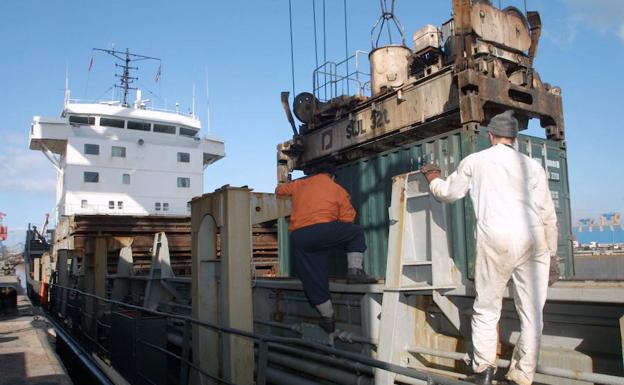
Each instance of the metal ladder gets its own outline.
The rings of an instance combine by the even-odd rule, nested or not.
[[[152,310],[156,310],[160,302],[166,299],[171,300],[175,299],[178,295],[177,291],[167,283],[166,279],[174,278],[175,276],[171,267],[168,243],[168,240],[164,232],[159,232],[155,234],[152,252],[152,258],[148,282],[146,287],[143,306]]]
[[[444,297],[443,292],[461,285],[461,274],[455,266],[449,252],[446,223],[442,205],[430,195],[427,181],[419,171],[394,176],[393,180],[391,202],[388,215],[390,219],[386,275],[381,314],[378,351],[378,359],[384,361],[408,367],[409,356],[408,347],[418,345],[415,336],[416,315],[415,309],[418,294],[429,294],[454,326],[459,327],[459,311],[451,301]],[[396,374],[378,369],[375,375],[375,385],[394,384]]]

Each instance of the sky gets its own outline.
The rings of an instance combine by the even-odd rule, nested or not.
[[[4,221],[10,231],[8,244],[22,242],[28,222],[40,226],[45,213],[54,213],[55,171],[43,154],[28,149],[28,132],[34,115],[59,116],[62,108],[65,77],[67,72],[72,99],[110,99],[115,70],[112,59],[103,54],[93,53],[92,48],[114,48],[162,58],[161,81],[153,82],[159,64],[141,61],[138,82],[145,97],[153,99],[155,107],[173,107],[177,101],[183,110],[189,110],[195,87],[197,113],[203,121],[203,132],[225,140],[226,157],[205,170],[204,192],[209,192],[223,185],[248,186],[257,191],[272,191],[276,182],[276,145],[291,138],[292,133],[280,103],[280,91],[293,91],[288,0],[244,1],[179,1],[147,0],[126,1],[46,0],[0,1],[0,211],[8,214]],[[605,212],[624,212],[624,173],[622,169],[624,134],[622,89],[624,85],[624,0],[526,0],[527,9],[540,11],[543,28],[535,65],[543,81],[562,88],[573,218],[596,217]],[[381,13],[378,0],[325,0],[325,40],[323,36],[322,0],[292,0],[295,93],[311,90],[315,61],[340,60],[357,49],[371,50],[371,28]],[[451,1],[396,0],[396,15],[404,26],[408,45],[414,32],[426,24],[439,26],[450,18]],[[513,5],[524,11],[524,1],[499,1],[503,7]],[[315,55],[314,6],[316,6],[317,43]],[[347,35],[345,39],[345,2]]]

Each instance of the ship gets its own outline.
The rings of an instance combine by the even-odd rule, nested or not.
[[[123,90],[123,99],[119,101],[85,101],[70,99],[70,90],[66,88],[64,104],[60,117],[34,116],[30,133],[29,149],[43,152],[57,171],[56,202],[56,216],[57,224],[61,217],[77,214],[94,215],[189,215],[189,200],[203,193],[203,172],[206,167],[224,157],[224,141],[212,136],[200,137],[201,123],[193,110],[188,114],[181,113],[179,109],[171,110],[148,107],[143,99],[141,90],[133,87],[132,65],[133,61],[150,59],[146,56],[107,49],[102,51],[113,56],[121,61],[118,87]],[[128,100],[131,90],[136,90],[135,101]]]
[[[350,193],[369,246],[365,260],[365,269],[380,279],[375,284],[347,285],[345,256],[338,253],[332,261],[330,289],[336,312],[337,330],[329,335],[318,327],[318,313],[308,304],[290,254],[287,227],[291,202],[271,194],[228,185],[190,200],[190,221],[156,226],[145,218],[164,218],[158,215],[119,222],[114,215],[97,215],[97,221],[79,213],[58,224],[48,251],[27,259],[44,273],[29,278],[30,295],[45,308],[60,340],[74,352],[73,360],[89,368],[100,383],[129,384],[421,384],[462,385],[469,368],[471,307],[474,300],[474,218],[469,198],[447,205],[431,198],[419,167],[434,160],[448,176],[464,157],[487,146],[485,126],[490,118],[505,109],[514,109],[524,129],[533,118],[544,128],[544,137],[520,135],[516,149],[540,161],[547,172],[559,223],[559,281],[549,288],[544,314],[544,332],[535,382],[545,384],[623,384],[621,334],[624,327],[624,284],[575,280],[562,91],[542,80],[533,65],[542,25],[538,12],[496,7],[489,1],[453,0],[451,18],[438,27],[430,24],[415,32],[410,47],[405,43],[375,46],[368,54],[370,69],[358,68],[354,63],[361,51],[341,62],[325,62],[314,71],[311,91],[296,95],[292,104],[284,91],[282,101],[293,137],[277,146],[277,181],[288,181],[296,170],[308,174],[328,163],[337,168],[337,180]],[[506,291],[499,329],[498,367],[505,368],[518,336],[519,322],[510,290]],[[381,24],[393,22],[404,35],[394,12],[382,7]],[[269,275],[262,271],[262,257],[276,255]],[[187,243],[185,251],[174,245],[173,238]],[[335,86],[342,81],[356,86],[350,88]]]

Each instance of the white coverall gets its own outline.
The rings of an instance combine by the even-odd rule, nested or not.
[[[452,202],[465,196],[469,189],[477,220],[476,246],[475,286],[477,294],[473,308],[472,329],[472,340],[474,352],[473,369],[477,374],[489,367],[496,367],[497,329],[504,291],[509,279],[513,280],[514,303],[521,323],[521,333],[514,350],[507,378],[521,385],[531,385],[538,360],[540,342],[543,325],[542,311],[546,300],[549,274],[550,256],[556,254],[558,234],[554,207],[544,169],[537,161],[522,154],[509,145],[497,144],[487,149],[470,155],[460,162],[458,169],[445,180],[438,178],[430,182],[430,189],[435,198],[444,202]]]

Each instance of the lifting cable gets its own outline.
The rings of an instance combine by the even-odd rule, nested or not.
[[[386,23],[386,27],[388,35],[389,42],[392,43],[392,38],[390,26],[390,22]],[[387,2],[385,1],[380,2],[382,3],[381,8],[382,6],[382,12],[387,13],[387,5],[388,4],[383,4]],[[394,15],[394,0],[392,0],[392,4],[391,6],[392,8],[390,12],[391,15]],[[384,5],[386,6],[386,9],[384,9]]]
[[[325,7],[326,3],[325,0],[323,0],[323,61],[324,63],[327,61],[326,56],[326,14]]]
[[[323,0],[323,65],[327,64],[327,60],[326,53],[327,55],[326,34],[326,2],[327,1]],[[327,78],[328,76],[328,72],[325,67],[323,71],[324,77],[324,98],[327,99],[327,90],[326,86],[328,82]]]
[[[372,48],[374,49],[378,47],[379,41],[385,25],[387,28],[388,33],[389,43],[392,44],[392,38],[390,30],[390,21],[394,22],[395,27],[397,28],[401,36],[403,46],[406,46],[405,39],[404,28],[395,15],[395,0],[391,0],[391,4],[389,8],[388,4],[388,0],[380,0],[381,11],[381,15],[374,25],[371,31],[371,38]],[[375,31],[379,25],[379,31],[375,40]]]
[[[318,69],[319,66],[318,57],[317,34],[316,8],[315,1],[315,0],[312,1],[313,9],[313,13],[314,33],[314,37],[315,57],[315,61],[316,67],[314,68]]]
[[[347,95],[349,95],[350,94],[349,89],[349,61],[348,40],[347,17],[347,0],[343,0],[344,14],[344,21],[345,43],[345,49],[346,71],[346,81]]]
[[[294,57],[293,36],[292,13],[292,0],[289,0],[289,17],[290,35],[291,65],[292,87],[292,92],[293,98],[295,95],[295,72]]]

